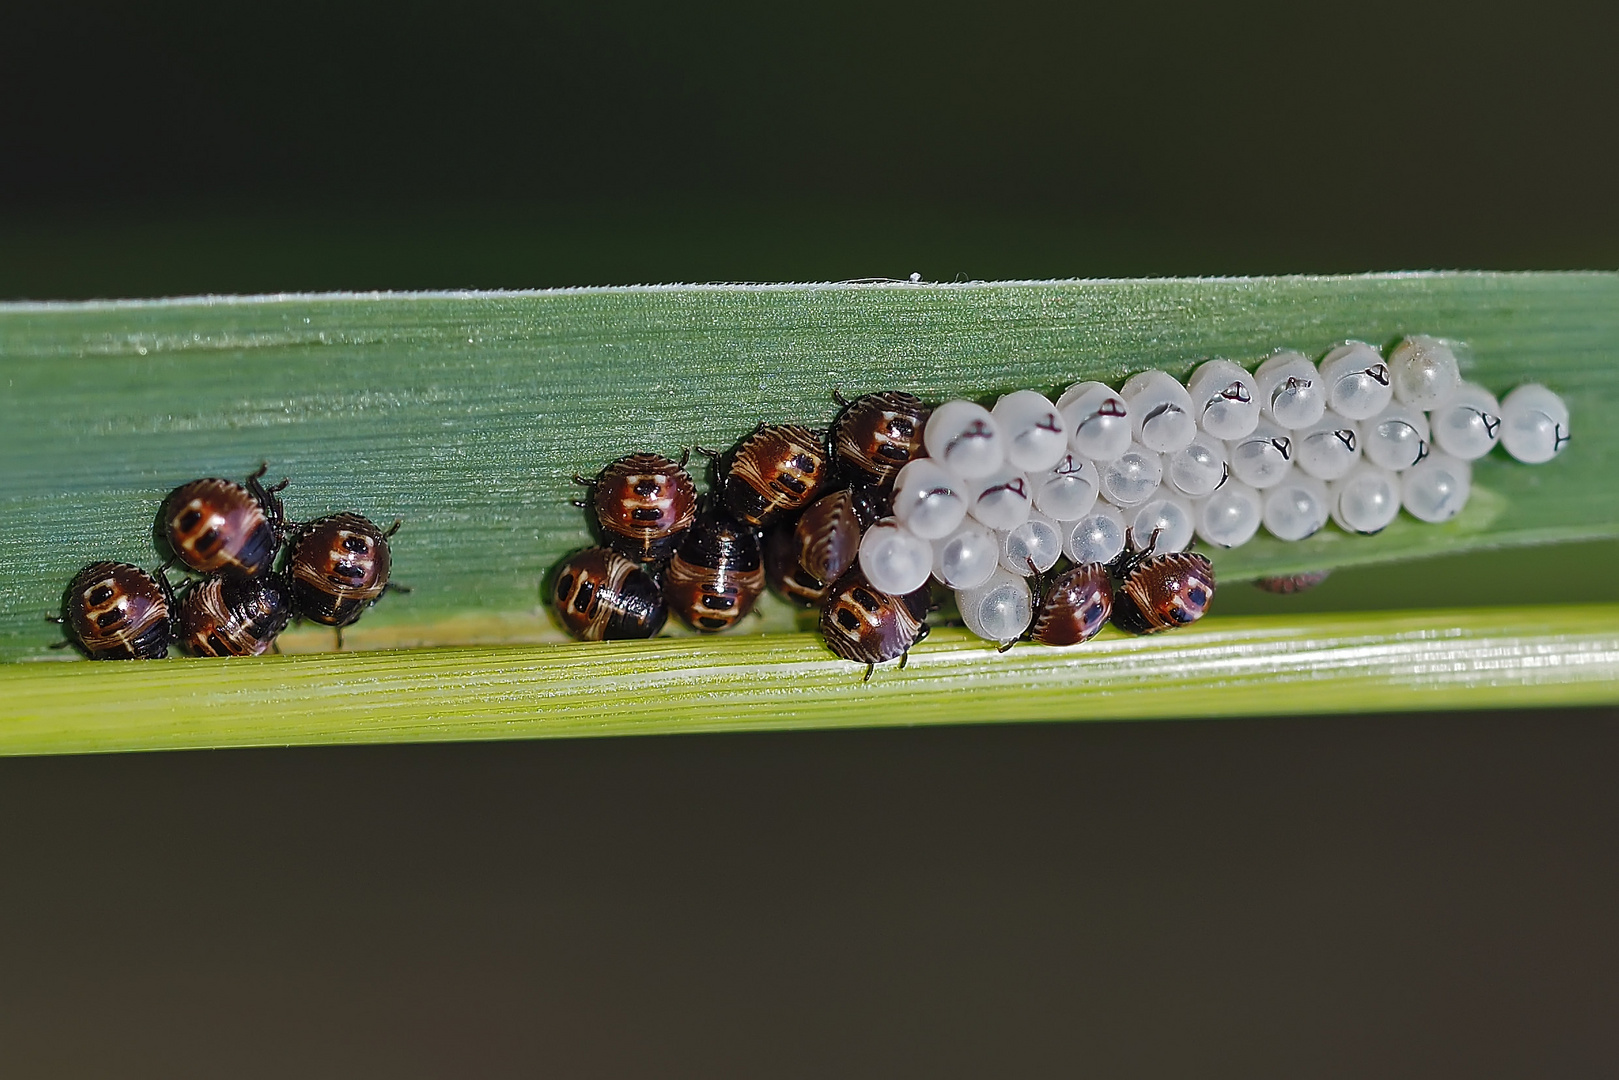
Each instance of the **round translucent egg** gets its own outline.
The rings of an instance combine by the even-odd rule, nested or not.
[[[1064,552],[1074,564],[1097,563],[1107,564],[1114,561],[1124,550],[1127,539],[1127,529],[1123,516],[1118,509],[1104,502],[1098,502],[1089,514],[1067,526],[1064,538]]]
[[[1108,461],[1122,454],[1131,443],[1131,419],[1124,400],[1106,384],[1091,381],[1073,384],[1059,399],[1057,404],[1067,423],[1070,433],[1070,449],[1078,456],[1096,462]]]
[[[1286,429],[1297,429],[1307,427],[1319,421],[1326,409],[1326,397],[1317,368],[1306,356],[1294,350],[1280,350],[1266,359],[1254,373],[1263,417]]]
[[[1180,496],[1161,491],[1134,511],[1129,525],[1129,543],[1136,551],[1151,551],[1156,554],[1164,554],[1184,550],[1192,541],[1196,523],[1195,513],[1190,502]]]
[[[1254,377],[1239,365],[1227,359],[1213,359],[1201,364],[1192,374],[1187,385],[1193,404],[1194,419],[1200,429],[1217,439],[1228,440],[1241,438],[1252,432],[1260,417],[1258,387]]]
[[[894,517],[880,519],[866,531],[861,540],[858,557],[859,566],[872,586],[881,592],[900,597],[914,591],[925,584],[932,570],[933,554],[930,542],[914,534]]]
[[[990,412],[975,403],[958,399],[943,404],[933,410],[926,423],[923,440],[929,456],[960,478],[969,479],[989,474],[1005,461],[1005,440]]]
[[[1172,376],[1160,370],[1149,370],[1138,373],[1127,380],[1120,391],[1130,415],[1134,440],[1151,450],[1162,453],[1187,445],[1196,433],[1196,424],[1192,414],[1192,400],[1184,386]]]
[[[1295,468],[1279,483],[1264,492],[1262,519],[1265,528],[1279,539],[1286,541],[1302,540],[1322,528],[1328,520],[1330,507],[1329,494],[1324,482]]]
[[[992,529],[1003,530],[1012,528],[1026,520],[1031,510],[1032,486],[1024,473],[1008,464],[1004,464],[988,474],[966,481],[969,514]]]
[[[1163,461],[1166,484],[1181,494],[1193,498],[1208,495],[1226,481],[1230,473],[1225,445],[1209,433],[1199,432],[1188,445],[1165,455]]]
[[[1125,507],[1137,505],[1147,499],[1160,485],[1163,475],[1161,455],[1133,442],[1125,451],[1114,459],[1098,465],[1102,495],[1116,506]]]
[[[1028,473],[1037,473],[1052,468],[1068,451],[1069,430],[1067,422],[1053,403],[1043,395],[1033,390],[1020,390],[1000,397],[992,411],[992,416],[1006,442],[1006,458],[1015,467]]]
[[[920,458],[908,462],[896,475],[892,505],[894,515],[914,533],[925,539],[935,539],[949,534],[959,526],[967,514],[968,504],[963,482],[932,459]]]
[[[1387,406],[1375,417],[1361,425],[1363,453],[1366,459],[1378,467],[1398,472],[1411,467],[1428,454],[1430,428],[1427,415],[1421,410],[1395,402]]]
[[[1368,343],[1350,340],[1330,350],[1320,363],[1319,372],[1327,392],[1327,404],[1329,409],[1351,420],[1364,420],[1376,415],[1391,402],[1393,393],[1390,369],[1377,349]]]
[[[1394,397],[1402,403],[1418,409],[1431,410],[1443,403],[1461,384],[1459,364],[1450,346],[1432,337],[1417,335],[1406,338],[1390,352],[1389,361]]]
[[[1100,475],[1094,463],[1070,453],[1064,456],[1051,471],[1042,478],[1038,476],[1030,478],[1038,484],[1034,498],[1034,508],[1056,520],[1065,521],[1077,520],[1090,510],[1100,493]]]
[[[1290,432],[1271,421],[1262,420],[1248,436],[1228,443],[1227,452],[1232,475],[1239,481],[1257,489],[1264,489],[1279,483],[1287,474],[1293,461],[1293,440]]]
[[[1503,425],[1502,406],[1488,390],[1476,383],[1463,383],[1444,403],[1431,412],[1429,418],[1434,441],[1440,450],[1464,461],[1472,461],[1487,454],[1500,441]]]
[[[1000,566],[1014,573],[1022,575],[1049,570],[1063,553],[1063,541],[1061,529],[1054,520],[1037,513],[1029,516],[1028,520],[1015,528],[1000,534]]]
[[[1398,475],[1362,461],[1344,476],[1329,485],[1332,520],[1347,532],[1370,534],[1382,530],[1397,516],[1401,505],[1401,484]]]
[[[1199,501],[1197,508],[1197,535],[1213,545],[1229,548],[1239,546],[1251,539],[1261,524],[1263,497],[1259,491],[1238,481],[1230,481],[1208,497]]]
[[[956,589],[972,588],[984,583],[999,565],[1000,541],[994,532],[977,522],[969,519],[947,536],[933,541],[933,576],[946,586]]]
[[[958,610],[968,630],[981,638],[1006,644],[1017,640],[1027,630],[1033,619],[1032,592],[1025,578],[998,568],[984,584],[973,588],[958,590],[956,596]]]
[[[1460,512],[1467,502],[1471,488],[1471,465],[1442,451],[1435,451],[1401,475],[1401,491],[1402,505],[1413,516],[1428,523],[1439,523],[1450,519]]]
[[[1501,439],[1508,453],[1520,462],[1535,464],[1546,462],[1561,452],[1569,442],[1569,411],[1563,399],[1541,384],[1525,384],[1510,391],[1502,402],[1503,429]]]
[[[1318,479],[1329,481],[1337,479],[1347,474],[1361,458],[1360,432],[1357,424],[1329,410],[1320,421],[1306,429],[1294,432],[1294,460],[1298,467]]]

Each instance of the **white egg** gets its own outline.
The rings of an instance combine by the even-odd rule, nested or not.
[[[1004,530],[1012,528],[1026,520],[1031,510],[1032,487],[1025,473],[1008,464],[1004,464],[988,474],[966,481],[969,515],[993,529]]]
[[[1122,514],[1118,509],[1104,502],[1098,502],[1089,514],[1067,526],[1064,542],[1064,552],[1074,564],[1097,563],[1110,564],[1124,551],[1127,540],[1127,528]]]
[[[926,423],[923,440],[929,456],[961,479],[970,479],[988,474],[1000,466],[1005,459],[1005,442],[991,413],[975,403],[958,399],[943,404],[933,410]]]
[[[1413,516],[1430,524],[1448,521],[1464,508],[1471,491],[1471,464],[1439,451],[1435,451],[1401,475],[1402,505]]]
[[[1358,464],[1344,476],[1329,485],[1332,518],[1344,531],[1369,534],[1382,530],[1398,515],[1401,505],[1401,479],[1393,472],[1363,462]]]
[[[1195,513],[1190,502],[1180,496],[1161,491],[1134,511],[1130,520],[1129,539],[1131,547],[1138,551],[1150,550],[1157,555],[1184,550],[1192,541],[1196,522]]]
[[[1432,410],[1444,402],[1461,384],[1460,366],[1450,346],[1434,338],[1415,334],[1406,338],[1390,352],[1389,361],[1394,397],[1403,404],[1423,410]]]
[[[1287,475],[1293,461],[1293,439],[1289,431],[1268,420],[1262,420],[1248,436],[1228,443],[1227,452],[1232,474],[1235,479],[1257,489],[1265,489],[1278,483]]]
[[[1213,359],[1201,364],[1192,374],[1186,387],[1193,402],[1194,419],[1202,430],[1217,439],[1228,440],[1242,438],[1252,432],[1260,419],[1260,407],[1257,384],[1253,376],[1239,365],[1227,359]]]
[[[956,589],[976,587],[986,581],[999,564],[1000,540],[992,530],[974,520],[967,520],[957,529],[943,538],[932,541],[933,555],[933,576],[946,586]]]
[[[1159,487],[1164,473],[1160,455],[1136,443],[1131,443],[1125,451],[1115,459],[1098,465],[1102,495],[1109,501],[1120,507],[1134,506],[1144,501]]]
[[[881,592],[900,597],[914,591],[925,584],[932,569],[933,555],[930,543],[909,530],[894,517],[880,519],[867,530],[861,540],[858,557],[859,566],[872,586]]]
[[[1000,565],[1011,572],[1022,575],[1049,570],[1063,554],[1062,532],[1055,521],[1041,514],[1031,514],[1028,519],[1017,527],[1000,534]]]
[[[1030,479],[1038,484],[1034,498],[1034,508],[1054,519],[1064,521],[1076,520],[1088,512],[1095,503],[1100,493],[1100,475],[1094,463],[1070,453],[1064,456],[1044,478],[1035,476]]]
[[[1020,390],[1000,397],[992,411],[992,415],[1006,443],[1006,459],[1016,468],[1032,474],[1052,468],[1068,451],[1069,430],[1067,422],[1053,403],[1043,395],[1031,390]]]
[[[1361,425],[1363,453],[1366,459],[1378,467],[1398,472],[1411,467],[1427,455],[1429,449],[1430,427],[1427,415],[1421,410],[1395,402],[1387,406],[1375,417]]]
[[[1286,429],[1297,429],[1307,427],[1319,421],[1326,408],[1326,397],[1319,373],[1313,363],[1303,354],[1293,350],[1279,350],[1264,361],[1254,373],[1263,417]]]
[[[1501,438],[1503,423],[1502,406],[1488,390],[1476,383],[1464,383],[1430,414],[1429,419],[1435,444],[1444,452],[1465,461],[1473,461],[1490,452]]]
[[[1346,475],[1361,458],[1360,432],[1356,423],[1329,410],[1315,425],[1293,432],[1294,463],[1310,475],[1322,480],[1331,481]]]
[[[908,462],[896,476],[892,503],[894,515],[915,534],[926,539],[933,539],[947,535],[959,526],[967,514],[968,504],[964,483],[932,459],[920,458]]]
[[[1302,540],[1316,532],[1325,525],[1329,517],[1329,494],[1323,482],[1294,468],[1281,482],[1265,491],[1262,518],[1265,528],[1279,539],[1286,541]]]
[[[1321,378],[1326,387],[1328,408],[1351,420],[1364,420],[1376,415],[1391,402],[1393,393],[1390,369],[1377,349],[1366,342],[1348,341],[1332,349],[1322,360],[1319,369]]]
[[[1261,524],[1263,497],[1259,491],[1234,479],[1228,482],[1211,495],[1199,501],[1197,508],[1197,533],[1203,540],[1218,546],[1230,548],[1240,546],[1252,538]]]
[[[1057,406],[1068,424],[1070,448],[1077,456],[1099,463],[1116,458],[1127,449],[1131,441],[1131,419],[1124,400],[1113,389],[1100,382],[1089,381],[1074,384],[1058,399]]]
[[[998,568],[985,583],[977,587],[956,591],[957,607],[969,631],[981,638],[1006,644],[1017,640],[1027,630],[1033,619],[1032,593],[1027,579]]]
[[[1196,434],[1196,424],[1192,414],[1192,401],[1185,387],[1171,375],[1159,370],[1148,370],[1130,377],[1119,390],[1131,417],[1133,439],[1147,448],[1162,453],[1184,446]]]
[[[1166,485],[1187,497],[1198,498],[1209,494],[1225,482],[1230,473],[1225,445],[1209,433],[1199,432],[1188,445],[1165,455],[1163,460]]]
[[[1544,463],[1562,452],[1569,442],[1569,411],[1563,399],[1543,385],[1531,383],[1520,386],[1509,392],[1502,402],[1503,429],[1501,439],[1508,453],[1520,462],[1535,464]]]

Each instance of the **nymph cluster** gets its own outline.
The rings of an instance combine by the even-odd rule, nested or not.
[[[265,653],[294,616],[337,628],[338,636],[390,587],[391,558],[388,541],[400,523],[384,531],[359,514],[342,512],[295,524],[286,520],[280,494],[289,481],[265,486],[263,465],[242,483],[216,478],[193,480],[174,489],[162,503],[155,532],[168,557],[155,575],[131,564],[106,561],[91,563],[77,574],[64,593],[61,619],[69,640],[92,659],[156,659],[165,657],[171,642],[196,656],[250,656]],[[167,574],[176,563],[192,573],[176,587]]]

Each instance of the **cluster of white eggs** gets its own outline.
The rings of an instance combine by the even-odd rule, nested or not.
[[[1032,389],[1006,394],[991,409],[960,399],[934,408],[923,433],[927,456],[905,464],[894,482],[893,515],[870,528],[860,542],[859,565],[876,589],[904,595],[934,579],[955,590],[964,622],[982,638],[1005,641],[1018,637],[1033,619],[1029,576],[1050,570],[1064,554],[1076,564],[1114,562],[1127,550],[1172,553],[1200,540],[1226,549],[1248,542],[1261,527],[1283,541],[1301,540],[1333,521],[1350,533],[1376,533],[1402,509],[1423,522],[1444,522],[1461,511],[1471,491],[1471,463],[1501,443],[1519,462],[1541,463],[1559,454],[1568,441],[1568,410],[1559,396],[1539,384],[1521,385],[1499,402],[1486,388],[1463,380],[1454,350],[1436,338],[1412,335],[1383,355],[1373,345],[1351,340],[1329,351],[1318,365],[1300,351],[1277,350],[1251,373],[1231,360],[1213,359],[1198,365],[1185,385],[1161,370],[1139,372],[1116,390],[1098,381],[1073,384],[1055,403]]]

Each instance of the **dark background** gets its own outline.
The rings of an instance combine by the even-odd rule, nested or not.
[[[1499,1076],[1610,1074],[1618,1058],[1618,713],[1599,711],[1107,724],[0,761],[0,1071],[10,1075],[964,1075]],[[10,10],[0,23],[0,297],[54,298],[295,289],[505,287],[656,281],[1340,271],[1403,268],[1610,268],[1619,264],[1612,26],[1578,7],[1195,5],[494,6],[145,3]],[[1475,588],[1448,603],[1533,596],[1534,554],[1481,561]]]

